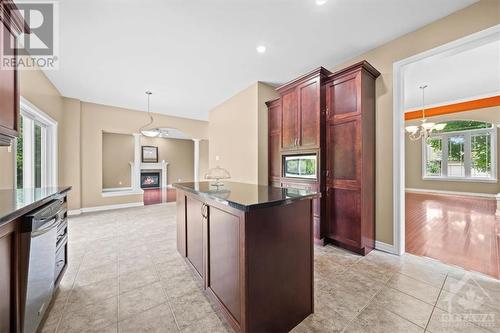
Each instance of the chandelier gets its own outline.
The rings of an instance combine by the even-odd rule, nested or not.
[[[160,131],[155,128],[147,129],[153,124],[154,120],[154,119],[150,111],[150,98],[153,92],[149,91],[144,92],[147,96],[147,110],[150,121],[139,129],[142,135],[149,137],[156,137],[160,135]]]
[[[419,87],[422,92],[422,117],[421,124],[417,126],[416,125],[412,126],[408,126],[404,129],[409,133],[410,140],[415,141],[421,138],[427,138],[434,130],[439,131],[444,130],[446,123],[437,124],[433,122],[427,122],[425,116],[425,90],[427,87],[427,85],[423,85]]]

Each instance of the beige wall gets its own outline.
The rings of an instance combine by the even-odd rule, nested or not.
[[[405,157],[405,178],[406,188],[426,189],[431,190],[449,191],[496,194],[500,192],[500,183],[468,182],[424,180],[422,178],[422,140],[415,141],[411,141],[406,134]],[[496,125],[500,124],[500,107],[491,107],[482,109],[428,118],[434,122],[443,122],[453,120],[475,120],[493,123]],[[497,161],[500,162],[500,157],[498,151],[500,144],[500,134],[497,137]],[[418,124],[418,121],[407,121],[405,125],[411,125]]]
[[[107,132],[129,134],[137,132],[139,127],[148,121],[146,113],[127,109],[90,103],[81,102],[81,160],[82,194],[81,203],[82,207],[90,207],[119,204],[142,201],[142,195],[136,195],[109,197],[102,197],[102,133]],[[156,114],[154,126],[163,127],[171,127],[176,128],[193,137],[204,139],[208,138],[208,129],[207,122]]]
[[[20,90],[22,96],[58,122],[58,182],[60,186],[73,186],[68,202],[70,209],[136,202],[142,201],[142,195],[114,197],[102,197],[102,131],[117,133],[130,134],[136,132],[141,124],[148,123],[147,115],[143,112],[83,102],[75,99],[62,97],[40,69],[20,72]],[[207,121],[201,121],[155,114],[155,126],[162,127],[174,127],[195,138],[208,139],[208,125]],[[14,183],[13,176],[14,172],[13,168],[14,158],[8,147],[0,147],[0,188],[12,188]],[[201,145],[202,159],[199,164],[206,169],[208,163],[208,148],[206,142]]]
[[[170,184],[178,182],[189,182],[194,180],[194,142],[191,140],[169,139],[161,138],[151,138],[143,137],[141,141],[141,145],[158,146],[158,160],[160,161],[164,160],[168,163],[167,170],[167,184]],[[200,159],[207,159],[207,155],[202,156],[201,149],[200,147]]]
[[[64,140],[59,144],[59,154],[63,157],[59,166],[59,174],[62,179],[61,185],[71,185],[72,189],[68,196],[68,206],[70,210],[81,208],[81,148],[81,105],[79,100],[63,97],[63,122],[59,128],[59,134],[63,136]]]
[[[134,139],[133,135],[125,134],[107,133],[103,133],[102,149],[103,153],[102,159],[103,189],[110,188],[124,188],[132,186],[131,177],[132,174],[130,162],[134,162]]]
[[[200,141],[200,164],[199,166],[200,170],[199,174],[200,176],[200,180],[204,180],[205,175],[207,172],[209,168],[209,144],[208,140],[204,140]]]
[[[483,0],[475,4],[426,26],[361,55],[331,69],[334,71],[364,59],[368,61],[382,73],[376,82],[376,201],[376,240],[393,245],[393,178],[392,169],[393,163],[392,156],[393,142],[392,137],[393,111],[393,63],[457,39],[485,29],[500,23],[500,0]]]
[[[260,82],[256,82],[236,95],[225,101],[213,109],[209,111],[209,162],[210,168],[219,165],[229,171],[233,181],[267,184],[267,109],[265,105],[265,101],[278,97],[273,87]],[[216,156],[220,158],[216,162]]]

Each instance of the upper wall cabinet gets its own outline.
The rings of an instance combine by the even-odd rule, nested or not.
[[[316,149],[320,148],[321,132],[321,113],[324,102],[321,96],[321,83],[330,73],[325,69],[321,67],[313,71],[296,79],[277,89],[281,96],[282,111],[281,146],[281,150],[291,150]]]
[[[17,45],[17,38],[22,31],[27,32],[28,30],[23,20],[18,14],[16,7],[12,1],[0,0],[0,101],[0,146],[10,145],[12,139],[18,136],[19,112],[19,92],[18,69],[14,66],[10,66],[18,57],[17,51],[14,47],[12,56],[9,51],[5,48],[9,45]]]

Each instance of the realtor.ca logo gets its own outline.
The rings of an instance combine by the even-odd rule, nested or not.
[[[22,32],[14,39],[10,30],[4,29],[2,38],[3,42],[0,69],[11,69],[16,67],[23,70],[41,68],[45,70],[53,70],[58,69],[59,59],[59,18],[58,3],[54,1],[16,1],[17,10],[10,9],[9,17],[22,17],[25,22],[25,26],[29,28],[29,33]]]
[[[450,293],[443,299],[447,305],[447,312],[441,316],[441,321],[443,325],[451,328],[480,326],[486,328],[495,328],[496,324],[495,312],[487,305],[493,303],[490,293],[481,287],[481,286],[469,272],[460,280],[450,284]]]

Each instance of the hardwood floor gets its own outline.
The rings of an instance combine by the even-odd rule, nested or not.
[[[415,255],[431,257],[445,263],[459,266],[469,270],[480,272],[500,279],[500,219],[495,219],[496,201],[478,198],[457,197],[453,196],[406,193],[406,251]]]
[[[176,201],[175,189],[171,188],[153,188],[149,189],[144,189],[144,205],[149,205],[162,203],[167,202],[172,202]]]

